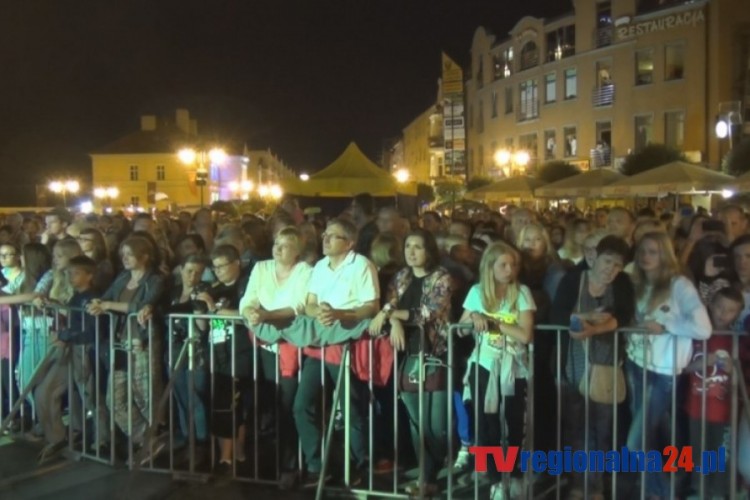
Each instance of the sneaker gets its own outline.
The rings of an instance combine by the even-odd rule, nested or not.
[[[422,493],[419,482],[415,482],[409,484],[405,486],[405,492],[411,497],[419,497]],[[424,497],[430,497],[439,494],[439,488],[436,484],[432,483],[424,483]]]
[[[373,468],[373,473],[377,475],[378,474],[387,474],[393,472],[395,465],[393,461],[388,459],[379,459]]]
[[[490,500],[505,500],[511,498],[505,494],[504,486],[501,480],[500,482],[496,483],[491,486],[490,493],[490,497],[489,495]]]
[[[334,420],[334,430],[338,432],[343,431],[345,427],[345,423],[343,411],[337,408]]]
[[[455,471],[462,471],[467,470],[470,468],[472,461],[472,456],[469,452],[468,446],[462,446],[458,453],[457,457],[454,463],[453,467]]]

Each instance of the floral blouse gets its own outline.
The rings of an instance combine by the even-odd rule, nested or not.
[[[443,267],[438,267],[424,277],[420,311],[410,311],[410,317],[423,324],[427,336],[433,349],[431,354],[436,355],[442,354],[447,350],[446,336],[451,310],[451,296],[454,288],[451,276]],[[396,308],[399,299],[407,289],[412,280],[413,276],[411,269],[407,267],[398,272],[389,284],[386,302]]]

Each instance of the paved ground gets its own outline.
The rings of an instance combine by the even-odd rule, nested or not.
[[[62,458],[48,465],[38,467],[36,460],[40,445],[26,442],[13,442],[6,439],[0,441],[0,500],[87,500],[91,499],[114,500],[157,500],[179,500],[206,499],[215,500],[254,499],[278,499],[301,500],[314,497],[311,493],[291,492],[281,492],[275,488],[226,481],[220,484],[176,481],[168,474],[141,471],[132,472],[124,468],[116,468],[87,461],[76,462]]]

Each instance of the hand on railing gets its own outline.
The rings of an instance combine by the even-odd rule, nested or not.
[[[324,302],[320,304],[319,311],[317,318],[320,323],[324,326],[330,326],[337,320],[335,311],[330,304]]]
[[[89,302],[87,308],[87,312],[92,315],[98,315],[102,314],[106,311],[103,306],[103,302],[99,299],[94,299]]]
[[[46,297],[42,294],[37,294],[35,298],[32,300],[32,304],[36,307],[40,309],[44,308],[47,305],[48,301]]]
[[[395,319],[391,319],[390,322],[391,326],[389,339],[391,346],[395,349],[402,352],[405,348],[405,334],[404,327],[401,321]]]
[[[143,327],[145,327],[149,321],[153,318],[153,307],[147,304],[138,312],[137,316],[137,320],[139,324]]]
[[[653,320],[648,320],[637,326],[644,330],[649,334],[662,334],[666,331],[663,325]]]

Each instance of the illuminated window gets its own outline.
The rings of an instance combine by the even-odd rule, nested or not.
[[[564,97],[566,100],[571,99],[575,99],[577,96],[577,73],[576,68],[570,68],[565,70],[564,74],[565,78],[564,83]]]
[[[547,33],[547,40],[546,49],[547,51],[546,62],[551,62],[559,60],[563,58],[569,57],[575,54],[575,25],[569,25]]]
[[[553,72],[545,75],[545,103],[551,103],[556,101],[556,73]]]
[[[519,120],[527,120],[537,118],[539,114],[538,97],[538,90],[536,80],[529,80],[520,83],[519,87],[520,99]]]
[[[653,51],[649,49],[644,50],[640,50],[636,52],[636,66],[635,70],[636,72],[635,85],[644,85],[653,83],[653,72],[654,68]]]
[[[138,179],[138,166],[136,165],[130,165],[129,169],[130,179],[132,181],[137,181]]]
[[[671,111],[665,113],[665,145],[677,149],[682,149],[684,142],[685,120],[685,115],[684,111]]]

